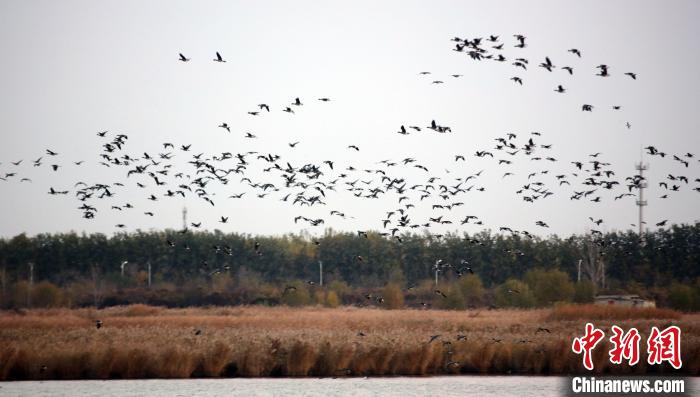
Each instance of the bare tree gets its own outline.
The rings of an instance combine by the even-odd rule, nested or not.
[[[589,236],[586,236],[583,241],[579,249],[582,257],[582,267],[583,271],[598,288],[605,289],[605,265],[601,247],[597,244],[595,240]]]

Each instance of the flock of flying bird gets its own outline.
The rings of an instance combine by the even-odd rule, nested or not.
[[[501,63],[510,62],[515,69],[522,68],[521,74],[527,72],[531,61],[520,54],[512,59],[507,58],[503,53],[505,43],[499,41],[499,36],[491,35],[485,39],[479,37],[471,40],[455,37],[451,40],[455,43],[454,51],[465,53],[473,60],[477,61],[486,60],[490,60]],[[574,67],[569,65],[559,67],[555,66],[549,56],[546,56],[544,60],[537,66],[551,73],[552,73],[558,68],[565,72],[571,78],[574,74]],[[610,67],[606,64],[601,64],[595,67],[598,71],[595,76],[606,77],[612,76],[609,71]],[[527,47],[525,36],[519,34],[515,35],[516,43],[513,47],[523,49]],[[570,58],[572,62],[583,57],[580,50],[576,48],[572,48],[566,51],[572,54]],[[558,93],[564,94],[567,90],[562,84],[559,84],[552,90]],[[523,78],[520,76],[513,76],[509,78],[517,84],[523,85]],[[590,104],[582,104],[581,109],[589,112],[593,111],[594,106]],[[637,80],[637,74],[633,72],[624,72],[623,74],[633,80]],[[621,105],[612,105],[612,110],[621,110]],[[626,127],[630,130],[631,124],[626,122]],[[439,80],[434,80],[434,84],[443,83]],[[461,77],[461,75],[451,75],[454,77]],[[487,44],[489,48],[483,48]],[[430,72],[423,72],[424,75]]]
[[[469,195],[485,192],[487,188],[480,182],[484,169],[463,177],[433,174],[426,164],[413,157],[380,160],[373,168],[359,169],[351,164],[341,165],[331,158],[294,165],[279,154],[257,151],[213,153],[192,153],[194,144],[165,142],[157,151],[128,150],[128,134],[96,133],[102,145],[97,166],[123,170],[124,179],[113,182],[78,182],[70,189],[49,187],[47,194],[54,196],[74,196],[77,208],[85,219],[94,219],[101,210],[99,203],[104,203],[112,212],[139,211],[139,205],[119,200],[123,189],[137,189],[151,205],[140,210],[146,218],[156,216],[157,203],[168,199],[193,197],[211,206],[226,206],[213,193],[215,185],[235,187],[226,200],[273,198],[300,208],[328,207],[331,196],[343,190],[363,201],[386,196],[395,198],[395,206],[387,210],[383,218],[377,220],[378,234],[402,244],[402,233],[417,229],[429,229],[436,225],[474,225],[485,227],[486,221],[475,214],[463,213],[453,217],[465,206]],[[547,200],[566,189],[569,200],[583,200],[594,203],[635,197],[638,189],[649,181],[639,174],[619,179],[601,153],[592,153],[573,160],[567,160],[570,172],[552,173],[546,167],[523,175],[524,181],[513,193],[526,203]],[[511,165],[515,159],[529,159],[531,164],[560,162],[540,131],[520,134],[510,132],[494,138],[494,146],[475,149],[473,156],[491,161],[493,170],[503,179],[517,177]],[[492,34],[489,38],[453,39],[455,52],[467,54],[474,61],[510,62],[517,70],[527,71],[531,61],[522,53],[511,59],[504,54],[505,43]],[[48,166],[52,172],[62,172],[70,163],[55,150],[46,149],[44,153],[30,163],[32,168]],[[668,154],[654,146],[646,146],[646,153],[651,156],[671,159],[690,171],[699,164],[692,153]],[[423,125],[401,125],[396,132],[401,135],[431,131],[441,134],[454,133],[450,127],[431,119]],[[668,174],[667,179],[657,183],[664,190],[663,199],[687,188],[692,178],[686,175]],[[0,182],[30,183],[31,179],[23,175],[23,160],[11,161],[10,169],[0,172]],[[458,266],[439,259],[432,266],[437,271],[455,273],[458,277],[474,271],[465,259]],[[565,79],[581,72],[571,64],[559,67],[547,56],[538,66],[551,74],[560,69]],[[302,215],[294,217],[294,223],[315,227],[325,224],[325,219]],[[306,104],[297,97],[276,108],[292,115]],[[498,231],[534,239],[533,233],[499,225]],[[416,206],[429,206],[433,214],[426,219],[416,219],[413,213]],[[247,115],[258,117],[270,112],[272,107],[260,102]],[[328,209],[329,218],[353,219],[344,210]],[[527,45],[525,36],[515,35],[514,48],[523,52]],[[254,179],[252,167],[257,167],[276,182]],[[190,250],[186,243],[176,244],[171,237],[163,242],[173,249]],[[191,230],[203,227],[204,221],[192,222],[178,233],[185,235]],[[596,75],[605,78],[611,76],[610,66],[601,64]],[[582,52],[572,47],[567,63],[582,59]],[[229,246],[218,245],[211,248],[224,256],[233,254]],[[454,154],[455,167],[467,162],[468,154]],[[603,245],[602,231],[591,228],[596,244]],[[174,158],[187,157],[187,169],[177,168]],[[366,300],[381,305],[384,298],[367,293]],[[230,135],[232,126],[226,121],[217,126]],[[229,222],[229,216],[222,214],[214,221],[224,225]],[[352,153],[361,152],[360,146],[349,144],[346,149]],[[256,241],[254,248],[256,255],[263,255],[264,248]],[[406,177],[406,169],[418,170],[419,177]],[[544,220],[536,220],[533,225],[543,228],[550,227]],[[589,217],[590,224],[598,227],[605,221]],[[564,85],[560,84],[553,88],[558,93],[566,93]],[[214,62],[225,63],[223,56],[217,51]],[[514,75],[511,80],[522,86],[523,77]],[[357,230],[357,236],[369,238],[367,230]],[[594,105],[582,104],[582,111],[593,111]],[[507,255],[525,255],[517,250],[505,250]],[[286,286],[282,295],[295,291],[295,286]],[[223,269],[205,269],[212,277]],[[179,61],[186,63],[192,61],[180,52]],[[431,335],[427,343],[436,341],[442,335]],[[294,150],[300,142],[289,142],[289,150]],[[244,138],[255,139],[256,135],[246,131]],[[626,76],[636,81],[636,73],[626,72]],[[367,259],[358,253],[356,260],[363,263]],[[661,220],[654,225],[664,227],[668,220]],[[441,290],[435,289],[436,296],[447,297]],[[98,319],[94,325],[99,330],[104,324]],[[330,103],[330,98],[322,97],[317,102]],[[480,240],[472,238],[468,243],[481,244]],[[126,229],[126,224],[118,223],[115,228]],[[458,335],[456,341],[465,340],[466,335]],[[612,105],[612,110],[621,110],[621,105]],[[84,161],[75,161],[72,166],[81,166]],[[435,233],[431,236],[439,240],[443,235]],[[540,327],[535,333],[551,331]],[[447,367],[460,364],[449,360]],[[432,84],[442,84],[443,80],[434,80]],[[691,188],[700,193],[700,185]],[[696,177],[691,183],[700,183]]]
[[[101,145],[97,166],[123,170],[124,178],[110,183],[98,176],[99,182],[78,181],[69,189],[50,186],[47,194],[54,196],[72,195],[77,201],[76,207],[85,219],[93,219],[102,209],[98,203],[105,203],[114,212],[139,211],[140,205],[120,200],[122,190],[137,189],[151,205],[140,210],[147,217],[156,217],[157,204],[164,200],[193,197],[211,206],[224,204],[213,191],[214,186],[234,188],[227,200],[273,198],[300,208],[328,208],[331,197],[342,189],[358,199],[369,200],[393,196],[396,203],[377,224],[380,235],[401,243],[403,233],[416,229],[429,229],[436,225],[474,225],[485,227],[487,221],[474,214],[460,213],[470,195],[486,192],[486,186],[480,182],[484,170],[461,177],[432,173],[427,164],[412,157],[379,160],[372,168],[359,169],[351,164],[341,165],[331,158],[294,165],[280,154],[257,151],[212,153],[193,153],[193,143],[164,142],[157,151],[129,150],[129,135],[97,132]],[[634,197],[637,189],[648,181],[641,174],[618,178],[601,153],[592,153],[569,162],[570,172],[551,173],[545,166],[521,176],[524,182],[514,190],[515,196],[528,203],[547,200],[566,189],[569,199],[601,203],[611,198],[618,200]],[[501,179],[518,177],[510,165],[517,159],[528,159],[530,164],[547,164],[561,161],[541,132],[517,133],[510,132],[494,138],[494,147],[476,148],[473,156],[492,162],[491,172],[497,172]],[[530,62],[523,54],[511,59],[504,55],[504,42],[492,35],[487,38],[462,39],[454,37],[455,51],[466,54],[474,61],[511,62],[514,67],[526,71]],[[273,109],[279,109],[291,115],[309,105],[296,96],[286,104],[271,105],[259,103],[247,115],[259,118]],[[415,133],[454,134],[451,127],[431,119],[423,125],[401,125],[396,132],[401,135]],[[30,164],[32,168],[48,165],[53,172],[62,172],[69,164],[57,150],[47,149]],[[672,159],[689,170],[698,164],[693,153],[668,154],[652,145],[645,148],[649,156]],[[671,174],[658,185],[665,190],[662,199],[685,189],[692,181],[688,175]],[[10,183],[16,180],[28,183],[32,180],[23,175],[23,160],[11,161],[10,170],[0,172],[0,181]],[[325,224],[326,219],[299,214],[293,219],[296,224],[315,227]],[[533,233],[499,225],[498,231],[534,239]],[[433,214],[426,219],[413,216],[416,206],[428,206]],[[336,208],[327,211],[329,218],[353,219],[343,210]],[[434,266],[444,271],[451,269],[461,275],[466,268],[438,262]],[[523,52],[527,46],[525,36],[515,35],[514,47]],[[539,66],[550,73],[557,68],[547,56]],[[598,76],[604,78],[611,75],[610,66],[598,65]],[[198,221],[189,224],[180,234],[203,227],[206,222]],[[455,167],[467,162],[468,154],[454,154]],[[578,49],[569,49],[571,60],[581,59],[582,55]],[[214,247],[217,253],[230,254],[232,250],[224,245]],[[270,180],[254,177],[253,167],[259,168]],[[221,214],[215,222],[222,224],[229,223],[229,215]],[[574,66],[561,66],[566,76],[574,75]],[[217,125],[229,135],[232,129],[227,121]],[[351,153],[361,152],[359,145],[349,144],[346,149]],[[534,225],[541,228],[550,227],[545,220],[535,220]],[[184,157],[188,161],[182,169],[173,159]],[[590,217],[593,226],[599,227],[604,220]],[[226,63],[225,59],[217,52],[213,62]],[[179,61],[186,63],[192,61],[180,52]],[[253,140],[257,136],[246,131],[242,137]],[[294,150],[300,142],[289,142],[289,150]],[[255,253],[262,256],[263,248],[256,244]],[[173,238],[163,242],[176,249]],[[332,102],[326,96],[313,103]],[[368,238],[366,230],[359,230],[358,236]],[[626,76],[636,80],[637,74],[627,71]],[[664,227],[668,220],[660,220],[655,226]],[[591,229],[593,236],[602,235],[601,230]],[[126,229],[125,223],[117,223],[116,229]],[[358,253],[356,260],[360,262],[367,260]],[[592,110],[592,105],[584,104],[584,110]],[[81,166],[84,161],[76,161],[72,166]],[[481,244],[477,239],[470,239],[471,244]],[[566,92],[560,84],[555,91]],[[443,236],[435,232],[432,237],[439,239]],[[523,255],[516,251],[507,251],[512,255]],[[700,185],[691,188],[700,193]],[[616,111],[622,106],[614,105]],[[700,182],[696,177],[692,183]]]

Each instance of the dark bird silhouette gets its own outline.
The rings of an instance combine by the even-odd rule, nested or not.
[[[552,63],[549,57],[545,57],[545,62],[542,63],[541,62],[539,66],[543,68],[544,68],[550,72],[552,72],[552,70],[555,66]]]
[[[227,123],[226,124],[225,122],[218,126],[218,127],[226,129],[229,133],[230,132],[230,128]]]
[[[186,62],[190,61],[190,59],[185,57],[182,53],[179,53],[179,61]]]
[[[609,75],[608,70],[608,66],[604,64],[602,64],[596,67],[601,70],[600,71],[598,74],[595,75],[603,77],[608,77]]]
[[[216,62],[225,62],[227,61],[223,59],[219,52],[216,52],[216,58],[212,60],[214,60]]]

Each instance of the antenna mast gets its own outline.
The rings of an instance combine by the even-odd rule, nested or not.
[[[639,173],[640,180],[639,189],[639,195],[636,204],[639,208],[638,222],[639,234],[640,239],[643,239],[643,226],[644,222],[643,211],[643,207],[647,206],[647,202],[644,198],[644,189],[648,186],[643,177],[643,172],[648,169],[648,164],[644,164],[640,158],[640,163],[636,164],[635,168]]]

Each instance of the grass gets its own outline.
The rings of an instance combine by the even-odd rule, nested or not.
[[[613,323],[625,328],[635,326],[642,334],[641,361],[636,367],[614,366],[607,361],[607,341],[595,349],[596,373],[640,373],[669,371],[670,366],[646,366],[645,341],[651,326],[679,325],[683,331],[682,350],[685,374],[698,375],[700,368],[700,315],[662,311],[612,312],[606,307],[579,306],[571,308],[528,310],[457,311],[391,310],[349,308],[226,307],[173,309],[136,305],[103,309],[63,309],[29,310],[22,314],[9,312],[0,315],[0,380],[226,377],[311,376],[359,376],[426,375],[472,373],[489,374],[561,374],[581,372],[581,357],[571,353],[571,339],[582,334],[585,321],[594,321],[595,325],[608,331]],[[104,322],[100,330],[93,325],[97,318]],[[551,333],[537,332],[538,327],[546,327]],[[429,343],[430,336],[440,334],[439,338]],[[570,312],[583,313],[577,317]]]

